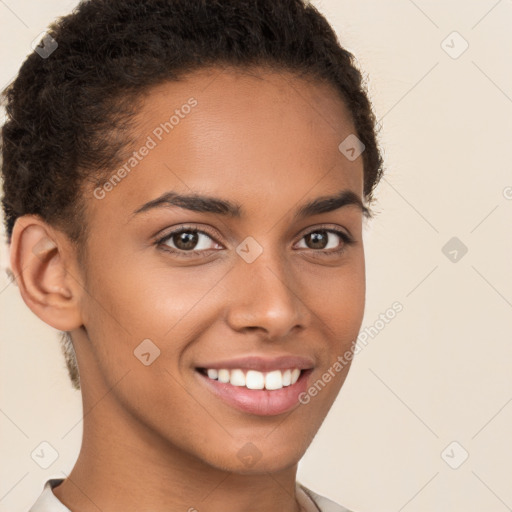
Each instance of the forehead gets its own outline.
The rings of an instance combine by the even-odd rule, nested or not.
[[[133,135],[134,141],[130,146],[133,156],[125,161],[124,172],[118,172],[121,167],[112,170],[112,184],[101,203],[130,213],[144,201],[148,201],[169,190],[203,193],[236,200],[240,203],[252,202],[254,207],[262,202],[281,204],[305,197],[323,195],[348,187],[361,196],[363,183],[363,168],[362,157],[350,162],[338,149],[339,143],[355,132],[349,111],[332,85],[315,80],[300,78],[292,73],[255,68],[246,70],[210,68],[197,71],[178,81],[163,83],[147,91],[136,116],[136,123]]]

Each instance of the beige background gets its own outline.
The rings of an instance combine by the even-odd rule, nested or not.
[[[367,308],[362,330],[374,326],[378,332],[359,353],[344,388],[299,467],[299,480],[317,492],[326,495],[358,512],[399,511],[501,512],[512,509],[512,225],[512,2],[491,0],[319,0],[314,2],[333,24],[343,44],[354,53],[366,74],[377,116],[382,124],[381,140],[385,150],[387,173],[378,193],[380,215],[366,227],[367,281]],[[1,431],[0,512],[27,511],[39,494],[44,480],[70,473],[81,441],[81,406],[79,393],[70,387],[56,332],[32,314],[2,272],[0,284],[1,332],[1,361],[0,426]],[[12,80],[32,41],[56,16],[68,13],[77,2],[69,0],[0,0],[0,87]],[[45,471],[35,464],[29,454],[44,440],[58,450],[58,460]],[[454,236],[469,249],[457,263],[450,260],[441,249]],[[398,300],[405,309],[383,328],[376,321]],[[465,449],[470,457],[457,469],[450,468],[460,461]],[[462,47],[463,37],[470,47],[457,58],[452,58]],[[7,265],[7,251],[2,245],[2,266]]]

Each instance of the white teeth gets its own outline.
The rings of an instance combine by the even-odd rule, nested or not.
[[[242,370],[236,369],[231,371],[231,375],[229,381],[231,385],[238,386],[245,386],[246,384],[246,379],[244,374]]]
[[[300,370],[298,369],[293,369],[291,373],[291,383],[292,385],[296,383],[300,375]]]
[[[245,384],[248,389],[263,389],[265,381],[264,374],[260,372],[252,370],[248,370],[246,377],[246,384]]]
[[[228,383],[234,386],[243,387],[250,389],[259,390],[263,389],[272,390],[277,390],[292,385],[296,383],[301,373],[301,369],[295,368],[296,369],[278,370],[265,373],[253,370],[249,370],[245,372],[241,369],[234,369],[230,370],[226,369],[207,369],[207,374],[209,378],[224,383]]]
[[[277,370],[267,373],[265,376],[265,388],[268,390],[272,390],[279,389],[283,387],[283,380],[281,371]]]
[[[212,379],[217,379],[218,377],[218,371],[215,369],[208,369],[207,372],[208,377]]]
[[[218,371],[218,378],[219,382],[226,383],[230,381],[230,374],[229,370],[225,369],[221,369],[219,370]]]

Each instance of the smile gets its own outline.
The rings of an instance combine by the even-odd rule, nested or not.
[[[224,403],[242,412],[262,416],[269,416],[283,414],[300,405],[299,396],[308,388],[308,378],[314,369],[303,369],[293,368],[263,372],[238,368],[230,369],[216,369],[196,368],[195,374],[199,377],[203,386],[217,398],[221,399]]]

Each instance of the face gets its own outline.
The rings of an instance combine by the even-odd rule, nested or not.
[[[197,462],[239,473],[277,471],[296,463],[309,445],[341,388],[351,362],[342,356],[352,348],[361,326],[365,297],[365,274],[362,229],[363,164],[361,156],[351,162],[338,149],[340,142],[355,131],[343,102],[329,86],[266,70],[257,75],[219,69],[196,72],[183,81],[160,85],[149,92],[138,115],[134,158],[122,169],[114,169],[109,184],[87,192],[89,234],[81,311],[88,341],[76,343],[84,400],[96,401],[110,389],[110,429],[136,428],[145,435],[140,438],[176,449]],[[342,201],[319,202],[334,195]]]

